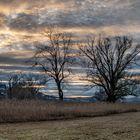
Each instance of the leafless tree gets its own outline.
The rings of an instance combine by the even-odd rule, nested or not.
[[[40,87],[46,83],[46,80],[43,75],[42,77],[36,75],[26,74],[18,73],[20,74],[13,74],[9,76],[9,80],[8,81],[9,85],[8,92],[7,90],[8,96],[6,96],[10,99],[14,98],[17,99],[35,99],[40,89]]]
[[[36,98],[36,97],[39,92],[39,91],[42,87],[43,86],[45,85],[48,79],[46,79],[48,78],[42,75],[27,74],[24,74],[22,75],[21,84],[24,89],[28,89],[28,92],[32,95],[30,96]]]
[[[48,76],[54,80],[57,86],[59,97],[60,100],[63,100],[63,95],[62,84],[67,77],[69,77],[71,70],[69,66],[69,65],[72,61],[71,51],[72,44],[72,38],[70,34],[64,33],[59,33],[58,31],[51,29],[50,28],[48,32],[47,30],[44,34],[45,38],[46,36],[47,41],[45,45],[38,45],[36,46],[36,50],[34,58],[34,66],[42,68],[41,69],[41,71],[45,72],[47,75]]]
[[[19,85],[20,79],[22,77],[18,76],[22,74],[11,74],[13,75],[9,75],[8,83],[9,87],[7,93],[7,98],[12,99],[13,93],[13,87],[17,87],[15,86]]]
[[[98,86],[105,93],[106,97],[106,101],[110,102],[114,102],[122,97],[134,94],[132,90],[136,84],[135,80],[133,79],[131,74],[127,71],[131,68],[136,64],[137,56],[140,52],[139,45],[133,45],[133,40],[127,37],[116,37],[115,39],[111,39],[107,38],[103,39],[100,38],[96,41],[93,37],[89,38],[87,44],[85,45],[80,45],[80,50],[83,58],[88,62],[87,65],[87,76],[89,81],[93,83],[93,85]]]

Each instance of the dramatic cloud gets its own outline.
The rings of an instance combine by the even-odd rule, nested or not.
[[[126,34],[135,35],[138,41],[140,30],[139,32],[140,20],[140,15],[139,17],[140,11],[139,9],[140,5],[140,0],[112,0],[68,0],[70,1],[64,0],[27,0],[29,1],[21,0],[0,0],[0,40],[1,42],[0,47],[3,49],[6,45],[5,50],[10,49],[8,50],[16,49],[20,50],[20,48],[28,49],[32,48],[32,42],[39,40],[39,42],[41,38],[38,33],[44,30],[50,25],[56,25],[66,31],[71,31],[82,36],[90,31],[95,34],[99,34],[100,32],[105,33],[110,35],[119,34]],[[130,30],[130,26],[133,26],[133,29]]]
[[[18,14],[17,14],[13,16],[14,15],[10,16],[9,15],[8,24],[7,22],[8,27],[12,28],[10,29],[21,30],[28,30],[26,31],[31,30],[35,30],[38,26],[38,16],[28,14],[22,13]]]
[[[25,62],[33,53],[34,49],[34,43],[45,41],[41,33],[49,27],[47,26],[53,25],[57,26],[61,31],[72,32],[75,39],[80,39],[84,40],[86,35],[90,33],[97,35],[101,34],[110,36],[121,35],[128,35],[134,37],[135,42],[139,43],[140,37],[140,0],[0,0],[0,70],[8,69],[6,70],[11,71],[21,70],[25,71],[26,67],[21,67],[26,65]],[[3,74],[1,72],[0,79]]]
[[[14,7],[20,5],[18,9],[17,7],[17,12],[11,12],[7,18],[8,26],[9,27],[13,29],[13,28],[19,30],[34,30],[40,28],[45,27],[51,24],[62,26],[72,27],[77,26],[89,26],[98,27],[103,26],[118,25],[123,24],[127,26],[129,24],[139,24],[140,20],[139,13],[139,8],[140,4],[139,0],[124,0],[123,2],[119,0],[113,0],[115,1],[109,0],[76,0],[67,1],[63,0],[39,0],[41,1],[33,0],[26,1],[21,0],[19,3],[19,0],[15,0],[11,1],[1,1],[0,5],[1,4],[4,4],[8,6]]]
[[[6,23],[6,16],[4,14],[0,13],[0,29],[4,28]]]
[[[43,31],[50,25],[55,25],[61,28],[66,31],[71,31],[74,33],[78,34],[82,36],[90,31],[95,34],[99,34],[100,32],[111,35],[124,33],[125,34],[136,35],[134,37],[139,38],[140,18],[139,13],[140,15],[140,9],[139,11],[140,4],[139,0],[109,0],[68,0],[70,1],[64,0],[25,0],[0,0],[0,40],[1,42],[0,47],[5,48],[3,47],[11,45],[14,49],[15,44],[22,43],[27,45],[29,41],[29,46],[30,46],[31,42],[37,41],[39,39],[40,41],[39,33]],[[128,28],[133,25],[133,30]],[[22,44],[18,47],[23,46]],[[28,46],[27,49],[30,49]]]

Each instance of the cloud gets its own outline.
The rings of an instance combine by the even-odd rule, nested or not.
[[[3,28],[5,26],[6,22],[6,16],[4,14],[0,13],[0,28]]]
[[[13,72],[18,69],[18,70],[21,69],[19,70],[25,69],[21,67],[19,68],[18,64],[19,65],[20,65],[24,66],[26,63],[25,64],[26,60],[26,59],[21,58],[19,59],[18,57],[18,59],[11,56],[4,55],[0,55],[0,62],[1,66],[0,67],[0,71],[3,70],[7,71],[8,70],[12,70]],[[7,66],[3,66],[6,64]],[[29,68],[27,67],[25,68],[27,69]],[[9,64],[11,66],[8,66]],[[1,72],[0,74],[1,76]]]
[[[7,25],[9,28],[17,30],[28,30],[26,31],[31,30],[35,30],[38,26],[38,16],[34,15],[32,15],[24,13],[19,13],[21,14],[17,14],[9,16],[9,17]]]
[[[30,57],[32,53],[29,51],[10,51],[12,52],[8,52],[0,54],[0,64],[25,64],[26,61],[29,60]]]
[[[135,42],[139,42],[140,38],[140,0],[0,0],[0,70],[4,70],[0,74],[0,79],[5,79],[6,75],[13,72],[18,71],[30,72],[31,70],[28,69],[28,65],[24,63],[33,55],[34,48],[32,43],[38,42],[42,43],[43,39],[40,32],[46,29],[50,25],[57,25],[60,29],[64,31],[73,32],[75,39],[80,39],[84,40],[86,35],[89,33],[93,33],[94,35],[102,33],[102,34],[111,36],[120,35],[130,35],[134,36]]]
[[[34,35],[48,27],[50,25],[56,25],[62,28],[64,28],[76,30],[77,27],[83,29],[82,33],[84,34],[86,28],[90,29],[86,31],[88,31],[92,29],[96,32],[102,31],[110,33],[116,31],[112,29],[114,28],[119,29],[119,32],[123,31],[123,32],[127,33],[128,31],[124,31],[124,26],[126,30],[131,30],[128,28],[131,24],[134,30],[129,31],[132,33],[139,29],[140,21],[140,15],[139,17],[140,9],[139,11],[140,4],[139,0],[110,0],[69,0],[71,1],[63,0],[27,0],[29,1],[21,0],[0,0],[0,7],[4,7],[0,9],[0,28],[1,32],[0,35],[1,45],[6,46],[10,41],[9,51],[11,47],[14,50],[21,48],[23,50],[29,49],[28,50],[32,49],[31,41],[39,39],[40,41],[40,37],[34,36]],[[5,8],[9,12],[2,12]],[[137,32],[138,37],[140,32]]]
[[[111,1],[113,0],[104,0],[100,1],[94,0],[73,0],[69,1],[63,0],[38,0],[40,1],[34,0],[30,0],[23,3],[26,3],[26,7],[23,11],[15,13],[10,14],[7,18],[7,26],[12,29],[17,30],[38,31],[38,29],[46,28],[49,24],[68,27],[84,26],[93,27],[98,27],[116,25],[120,26],[121,25],[126,25],[131,24],[135,25],[140,23],[139,8],[140,4],[139,0],[124,0],[123,2],[119,0]],[[22,5],[23,0],[19,1],[20,0],[15,0],[11,2],[7,0],[8,1],[1,1],[1,3],[8,5],[13,4],[11,5],[18,4]],[[63,3],[64,6],[57,8],[59,4],[59,3]],[[52,9],[51,5],[55,5]]]

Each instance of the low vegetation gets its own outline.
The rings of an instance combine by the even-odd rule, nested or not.
[[[120,114],[109,116],[103,117],[87,118],[89,119],[84,118],[73,120],[68,120],[45,122],[33,122],[27,123],[5,124],[1,124],[0,127],[0,140],[138,140],[140,139],[140,135],[139,131],[140,127],[139,128],[140,120],[140,112],[136,112],[138,113],[130,113]]]
[[[135,112],[140,111],[140,104],[126,104],[118,103],[114,104],[100,103],[92,103],[64,102],[49,102],[33,100],[32,101],[26,100],[20,100],[22,101],[15,100],[11,100],[3,101],[5,100],[1,101],[0,102],[0,123],[9,123],[18,122],[37,121],[57,120],[64,119],[72,119],[80,117],[89,117],[102,116],[106,115],[122,113],[127,112]]]

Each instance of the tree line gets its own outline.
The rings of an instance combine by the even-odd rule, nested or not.
[[[13,76],[9,80],[9,97],[12,96],[12,91],[15,84],[20,90],[22,86],[27,88],[26,89],[30,90],[31,95],[35,95],[40,90],[33,85],[38,85],[42,84],[42,79],[44,83],[51,79],[55,81],[58,91],[59,99],[63,101],[64,92],[63,94],[62,84],[69,76],[72,72],[71,66],[75,64],[82,66],[81,68],[85,67],[87,75],[86,79],[93,84],[91,85],[100,88],[100,92],[96,93],[96,97],[105,101],[111,102],[115,102],[119,99],[125,96],[130,95],[138,95],[138,90],[139,80],[133,77],[133,75],[128,71],[131,69],[137,64],[139,57],[140,49],[140,45],[133,44],[133,39],[125,36],[124,37],[104,38],[99,37],[98,39],[91,36],[83,43],[77,43],[78,47],[76,54],[73,49],[75,45],[73,38],[71,34],[59,32],[55,30],[51,29],[44,33],[44,35],[47,39],[46,43],[36,44],[35,49],[35,53],[30,62],[33,67],[40,71],[45,73],[46,77],[47,78],[39,78],[39,83],[33,83],[38,80],[32,78],[33,76],[26,77],[18,76],[17,75]],[[13,92],[16,93],[16,91]]]

